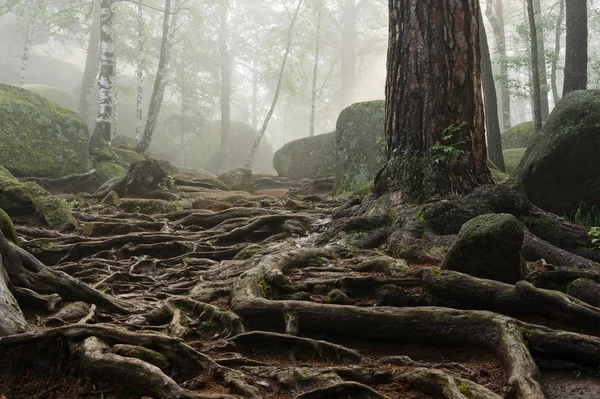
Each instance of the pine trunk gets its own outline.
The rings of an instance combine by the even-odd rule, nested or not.
[[[136,140],[139,144],[142,138],[143,122],[143,97],[144,93],[143,78],[144,44],[145,43],[143,10],[141,0],[138,4],[138,41],[137,64],[136,77],[137,75],[137,88],[136,111]]]
[[[163,23],[163,33],[162,37],[158,68],[153,90],[151,97],[149,110],[143,135],[141,139],[138,143],[135,149],[138,153],[143,154],[147,151],[150,145],[153,134],[157,124],[164,97],[167,81],[168,66],[170,55],[169,31],[170,25],[169,20],[171,13],[171,0],[165,0],[165,5]],[[173,14],[173,26],[176,21],[176,14]]]
[[[101,0],[101,23],[100,46],[101,50],[100,57],[100,67],[98,75],[98,112],[95,129],[92,135],[90,144],[93,149],[101,148],[109,144],[111,139],[112,106],[111,95],[114,60],[112,30],[113,19],[112,6],[112,0]]]
[[[547,121],[549,114],[549,102],[548,97],[549,91],[546,70],[546,59],[545,52],[544,33],[541,10],[540,0],[533,0],[534,10],[534,16],[536,27],[536,37],[538,52],[538,70],[540,82],[540,105],[542,117],[542,121]]]
[[[490,52],[482,16],[480,14],[479,23],[481,55],[481,64],[482,72],[481,77],[484,100],[486,132],[488,155],[493,163],[497,166],[499,170],[505,172],[505,165],[502,151],[500,125],[498,115],[498,105],[497,96],[492,67]]]
[[[90,29],[90,33],[87,50],[86,60],[80,93],[78,110],[80,115],[84,120],[88,121],[89,115],[89,111],[91,99],[88,95],[97,77],[99,61],[100,35],[101,30],[100,13],[99,5],[97,0],[93,1],[93,9],[92,24]]]
[[[568,0],[566,4],[566,51],[564,77],[563,96],[571,91],[578,90],[585,90],[587,86],[588,42],[587,0]]]
[[[299,13],[303,0],[299,0],[288,29],[286,43],[286,47],[279,73],[278,80],[273,100],[271,106],[255,141],[252,148],[246,163],[246,168],[251,169],[254,158],[259,146],[268,126],[269,121],[272,116],[279,97],[285,68],[291,47],[291,44],[293,29]]]
[[[228,0],[221,0],[220,7],[220,17],[219,38],[218,36],[221,76],[220,98],[221,116],[221,141],[220,145],[221,151],[221,171],[228,170],[230,147],[230,133],[231,129],[230,110],[230,99],[231,85],[230,80],[231,76],[230,67],[230,56],[227,42],[228,38]]]
[[[564,6],[565,0],[559,0],[559,13],[557,19],[555,31],[555,48],[551,66],[551,84],[554,104],[556,105],[560,99],[560,95],[558,93],[557,83],[556,79],[557,63],[560,56],[561,46],[561,40],[562,26],[564,19]]]
[[[309,137],[313,137],[315,132],[315,114],[316,110],[317,90],[318,67],[319,59],[319,52],[320,48],[319,45],[321,26],[322,10],[322,6],[323,5],[319,4],[317,19],[316,33],[315,44],[315,51],[313,73],[312,86],[311,105],[310,120]]]
[[[479,185],[493,183],[487,165],[483,108],[480,79],[479,4],[477,0],[389,0],[390,17],[386,93],[386,111],[387,163],[374,180],[374,192],[380,195],[390,192],[399,192],[403,200],[420,202],[436,196],[467,193]],[[440,144],[455,149],[448,154],[440,149]],[[444,141],[443,136],[451,136]]]
[[[536,31],[537,30],[536,26],[534,10],[533,4],[533,0],[527,0],[527,10],[529,23],[531,42],[531,61],[532,75],[533,97],[533,109],[536,132],[542,129],[542,117],[541,98],[540,79],[538,57],[538,43]]]

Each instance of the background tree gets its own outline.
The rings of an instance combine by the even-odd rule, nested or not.
[[[422,201],[437,195],[444,196],[453,193],[466,193],[478,185],[492,182],[486,163],[486,150],[484,132],[483,107],[480,82],[479,23],[479,5],[477,0],[437,0],[430,4],[419,0],[391,0],[389,4],[390,17],[386,97],[386,113],[387,163],[375,179],[375,192],[381,194],[391,191],[399,191],[405,200]],[[440,66],[453,65],[451,69]]]
[[[226,171],[229,160],[230,134],[231,130],[230,104],[231,100],[231,80],[230,63],[231,63],[228,45],[228,25],[229,11],[228,13],[229,4],[229,0],[220,0],[219,7],[219,18],[220,24],[218,37],[220,62],[221,80],[221,94],[220,98],[221,118],[221,134],[220,153],[222,165],[222,169]]]
[[[566,49],[564,79],[563,96],[569,92],[575,90],[587,89],[588,37],[587,8],[587,0],[570,0],[566,2]]]
[[[527,0],[527,7],[531,39],[531,65],[533,84],[533,100],[534,118],[536,131],[541,130],[543,118],[541,95],[539,67],[538,58],[538,44],[535,19],[533,0]]]

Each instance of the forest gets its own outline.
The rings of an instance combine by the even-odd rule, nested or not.
[[[0,0],[0,399],[600,399],[600,41],[600,0]]]

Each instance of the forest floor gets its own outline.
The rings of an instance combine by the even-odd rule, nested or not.
[[[247,193],[180,187],[191,202],[200,199],[210,204],[206,210],[193,209],[155,215],[126,212],[114,206],[95,205],[72,208],[81,227],[69,234],[48,230],[33,215],[13,218],[24,248],[54,270],[64,272],[116,299],[123,309],[119,311],[83,302],[62,302],[52,311],[23,306],[27,321],[44,334],[0,346],[0,399],[140,398],[145,389],[148,398],[240,397],[245,398],[399,398],[406,399],[519,397],[511,389],[514,366],[492,345],[477,345],[452,325],[439,326],[440,336],[449,336],[454,329],[459,336],[452,340],[423,339],[429,333],[425,324],[435,325],[438,312],[467,318],[488,312],[433,307],[418,320],[401,301],[394,304],[383,293],[401,289],[405,298],[426,298],[431,294],[419,279],[423,270],[434,271],[436,266],[411,264],[390,258],[379,252],[319,245],[319,238],[331,226],[334,209],[344,206],[345,201],[312,195],[289,198],[285,187]],[[549,362],[547,353],[539,351],[533,355],[542,372],[538,379],[549,399],[600,399],[599,367]],[[600,330],[571,325],[561,320],[537,319],[527,316],[522,321],[599,338]],[[103,348],[97,358],[87,357],[96,344]],[[375,325],[367,322],[372,317],[382,318]]]

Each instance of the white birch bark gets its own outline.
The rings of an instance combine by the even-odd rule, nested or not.
[[[19,81],[18,82],[18,87],[22,87],[25,81],[31,45],[33,32],[33,28],[35,23],[32,15],[28,22],[26,34],[25,42],[23,50]],[[34,6],[38,5],[34,3]]]
[[[144,32],[144,27],[143,8],[140,0],[138,3],[138,44],[137,65],[137,69],[136,73],[137,77],[137,91],[136,114],[136,140],[139,144],[142,138],[143,120],[143,94],[144,96],[143,78],[144,43],[145,41]]]

